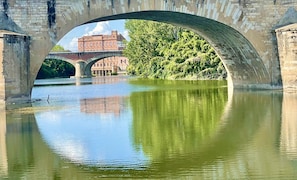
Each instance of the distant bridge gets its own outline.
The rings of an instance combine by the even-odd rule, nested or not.
[[[47,55],[45,59],[52,59],[65,61],[71,64],[75,67],[75,77],[90,77],[92,76],[91,69],[92,65],[96,63],[98,61],[108,57],[120,56],[124,55],[122,50],[117,50],[119,51],[103,51],[83,52],[51,52]]]

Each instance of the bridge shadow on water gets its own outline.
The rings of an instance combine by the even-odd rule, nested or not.
[[[206,137],[197,138],[193,141],[198,144],[188,148],[187,143],[194,143],[184,138],[181,153],[169,154],[170,145],[167,150],[161,146],[152,145],[148,148],[146,144],[152,137],[156,131],[146,124],[137,125],[133,122],[135,146],[141,146],[145,154],[150,154],[148,166],[135,168],[123,167],[93,166],[73,163],[71,159],[66,159],[51,149],[45,140],[38,126],[35,115],[36,111],[43,110],[32,107],[19,108],[12,110],[1,111],[0,150],[0,178],[19,179],[26,177],[28,179],[77,179],[110,177],[149,178],[176,177],[185,176],[201,178],[236,178],[253,176],[258,177],[275,177],[285,172],[288,176],[296,176],[295,166],[297,151],[295,145],[297,134],[297,128],[292,111],[297,105],[297,96],[293,94],[284,94],[280,92],[270,92],[264,91],[250,92],[237,91],[224,102],[225,109],[218,116],[220,117],[219,124],[207,139],[207,141],[201,141]],[[152,127],[166,132],[166,126]],[[261,147],[261,151],[254,152],[253,147]],[[139,95],[135,93],[131,98],[140,99]],[[131,101],[132,105],[135,109],[136,105]],[[245,153],[238,154],[244,149]],[[160,143],[169,143],[160,141]]]

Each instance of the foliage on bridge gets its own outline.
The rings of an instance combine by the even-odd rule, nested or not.
[[[129,59],[129,65],[127,70],[129,74],[149,78],[172,79],[214,79],[225,78],[227,74],[225,69],[220,59],[216,54],[213,48],[201,37],[193,32],[182,28],[163,23],[141,20],[127,20],[125,26],[129,33],[130,41],[128,42],[124,51],[125,56]]]

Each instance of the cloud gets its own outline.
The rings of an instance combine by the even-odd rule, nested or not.
[[[109,34],[111,30],[109,29],[111,29],[108,21],[103,21],[105,22],[100,22],[96,23],[96,24],[95,28],[85,33],[84,36],[88,36],[102,34]],[[86,28],[86,30],[89,30],[89,28]]]
[[[66,51],[67,50],[74,51],[74,52],[78,51],[78,37],[74,37],[69,41],[71,42],[65,43],[61,44],[63,43],[59,44],[62,45]]]
[[[69,44],[70,48],[68,48],[72,51],[77,51],[78,49],[78,38],[76,37],[74,37]]]
[[[91,24],[87,25],[85,25],[84,31],[85,33],[81,36],[79,37],[85,36],[88,36],[102,34],[108,34],[110,33],[110,29],[109,22],[107,21],[103,22],[99,22],[95,24],[97,25],[92,29],[92,25]],[[65,46],[64,48],[71,51],[78,51],[78,37],[73,37],[69,43],[63,46]]]

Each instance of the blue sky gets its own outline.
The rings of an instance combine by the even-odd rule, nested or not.
[[[58,45],[65,47],[63,48],[69,50],[73,51],[77,51],[77,39],[80,37],[87,35],[106,34],[110,34],[111,30],[116,30],[121,34],[127,39],[129,39],[128,34],[124,27],[125,21],[126,20],[116,20],[112,21],[105,21],[96,23],[92,23],[76,27],[66,34],[58,43]]]

